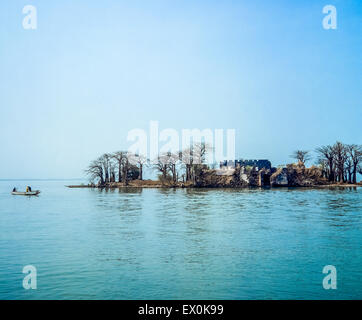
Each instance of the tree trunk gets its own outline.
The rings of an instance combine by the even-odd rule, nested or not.
[[[140,164],[139,173],[139,180],[143,180],[143,164]]]
[[[339,182],[342,183],[344,182],[344,168],[340,166],[339,169]]]
[[[175,184],[176,182],[176,178],[177,180],[176,173],[176,166],[174,163],[172,166],[173,181]]]
[[[118,182],[121,183],[122,181],[122,169],[121,164],[119,164],[118,169]]]
[[[127,170],[126,166],[124,166],[122,172],[122,183],[126,184],[127,176]]]
[[[166,179],[167,173],[167,165],[163,165],[163,169],[162,172],[164,180]]]
[[[357,182],[357,164],[354,164],[353,167],[353,183],[356,184]]]
[[[334,181],[334,176],[333,167],[333,163],[330,162],[329,167],[330,167],[329,170],[329,181],[332,181],[330,182]]]

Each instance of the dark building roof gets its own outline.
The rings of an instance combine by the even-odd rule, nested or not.
[[[271,163],[270,161],[265,159],[255,160],[245,160],[241,159],[239,160],[232,161],[228,160],[223,161],[220,163],[220,167],[229,166],[236,166],[234,167],[241,166],[249,166],[258,167],[259,169],[263,169],[263,168],[267,169],[271,169],[272,167]]]

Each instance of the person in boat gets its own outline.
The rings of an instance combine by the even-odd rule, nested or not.
[[[17,191],[16,187],[14,187],[12,192],[16,192]]]
[[[31,187],[29,186],[26,187],[26,192],[31,192]]]

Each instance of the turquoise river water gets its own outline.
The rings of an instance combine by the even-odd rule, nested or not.
[[[330,189],[172,189],[123,189],[117,190],[69,189],[64,186],[76,181],[0,181],[0,299],[362,299],[362,188]],[[37,268],[37,289],[24,290],[22,268],[28,264]],[[322,282],[325,275],[322,271],[327,264],[337,268],[337,289],[324,290]],[[23,188],[27,184],[43,192],[37,197],[12,196],[10,192],[13,187]]]

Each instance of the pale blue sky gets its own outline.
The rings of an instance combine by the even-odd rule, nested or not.
[[[362,73],[362,2],[357,0],[255,1],[134,1],[6,0],[0,4],[0,139],[1,153],[0,178],[66,178],[81,177],[88,162],[100,154],[127,148],[127,132],[135,127],[148,130],[149,120],[159,120],[161,129],[172,127],[178,130],[184,128],[236,128],[236,156],[244,158],[269,158],[275,166],[292,161],[288,156],[297,148],[313,150],[318,146],[333,143],[338,139],[347,143],[362,143],[361,125]],[[22,26],[22,9],[27,4],[36,5],[38,12],[38,30],[24,30]],[[322,26],[322,8],[327,4],[335,5],[338,13],[338,30],[325,30]]]

